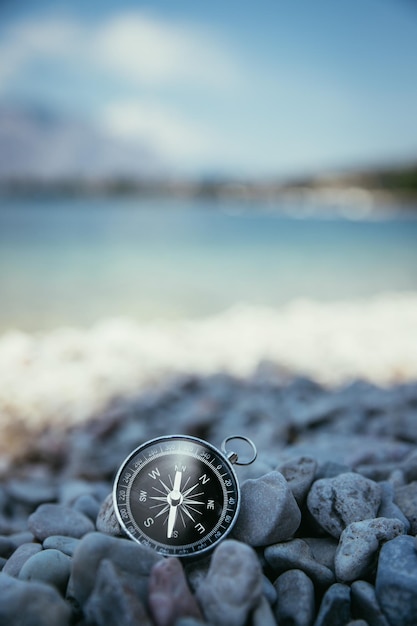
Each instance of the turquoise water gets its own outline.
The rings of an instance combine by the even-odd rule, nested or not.
[[[100,318],[123,315],[142,320],[206,316],[221,311],[239,303],[276,307],[299,297],[318,300],[350,299],[390,291],[417,290],[417,220],[409,218],[363,221],[351,221],[343,219],[296,219],[282,213],[268,211],[260,204],[237,211],[240,207],[236,202],[117,199],[2,200],[0,210],[0,330],[19,328],[26,330],[48,329],[61,324],[88,325]]]

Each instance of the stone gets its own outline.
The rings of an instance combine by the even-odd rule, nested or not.
[[[341,535],[335,558],[335,571],[338,582],[349,582],[369,576],[375,568],[379,549],[381,544],[405,533],[404,523],[397,519],[377,518],[372,520],[365,520],[349,524]]]
[[[317,468],[317,462],[310,457],[301,456],[297,458],[289,460],[278,467],[278,471],[284,476],[290,488],[299,507],[303,505],[308,492],[314,480]]]
[[[22,581],[1,572],[0,577],[0,624],[10,626],[18,626],[22,625],[29,626],[70,626],[71,610],[55,588],[43,583]]]
[[[20,580],[32,581],[33,580],[49,584],[55,586],[64,596],[70,575],[71,561],[70,557],[55,549],[45,549],[30,557],[23,565],[18,576]]]
[[[58,535],[53,535],[46,538],[43,543],[43,549],[56,549],[69,556],[73,555],[80,541],[80,540],[75,538],[66,536]]]
[[[188,586],[181,563],[177,558],[168,558],[156,563],[151,570],[149,584],[149,605],[151,616],[156,626],[174,626],[177,620],[182,617],[192,617],[198,620],[202,620],[202,615],[198,605]]]
[[[17,577],[22,567],[27,560],[42,550],[42,545],[35,543],[27,543],[20,545],[10,557],[4,567],[2,571],[10,576]]]
[[[376,580],[376,597],[381,608],[391,626],[415,626],[417,611],[417,554],[414,537],[402,535],[384,544],[380,552]]]
[[[251,626],[276,626],[276,621],[273,612],[269,603],[267,599],[262,596],[259,603],[252,612]]]
[[[35,538],[33,534],[28,531],[23,531],[21,532],[14,533],[9,536],[9,537],[13,542],[16,548],[25,543],[31,543],[35,541]]]
[[[410,525],[410,534],[417,535],[417,481],[415,481],[403,486],[399,486],[395,488],[395,495],[394,500],[407,519]]]
[[[377,600],[374,586],[368,582],[361,580],[353,582],[351,586],[351,592],[352,614],[355,616],[360,616],[366,620],[371,626],[390,626],[379,605]]]
[[[110,492],[103,502],[99,510],[96,521],[96,526],[97,530],[103,533],[114,536],[121,536],[124,534],[115,513],[112,494]]]
[[[301,513],[299,508],[285,478],[278,471],[273,471],[257,479],[249,479],[243,482],[241,489],[241,507],[238,519],[233,531],[233,538],[255,547],[267,545],[291,538],[298,528],[301,520]]]
[[[18,501],[28,505],[34,508],[43,503],[56,501],[57,497],[57,488],[49,482],[38,480],[32,480],[13,479],[8,482],[7,489],[9,496]]]
[[[313,623],[315,612],[315,592],[313,583],[309,577],[301,570],[293,569],[285,572],[278,577],[274,584],[277,592],[277,601],[274,612],[278,624],[297,626],[309,626]]]
[[[100,509],[100,505],[98,501],[90,494],[83,494],[78,496],[71,506],[74,510],[78,511],[83,514],[95,523],[98,514]]]
[[[267,600],[271,606],[275,603],[277,599],[277,595],[276,590],[272,582],[266,577],[268,576],[263,575],[262,580],[262,591],[263,595]]]
[[[92,521],[83,514],[67,506],[56,504],[42,504],[36,510],[28,519],[28,527],[35,537],[41,541],[45,540],[49,535],[61,535],[79,538],[90,532],[94,531],[95,527]]]
[[[351,611],[350,590],[348,586],[340,583],[335,583],[327,590],[323,597],[317,617],[314,626],[345,626],[351,619]]]
[[[326,587],[335,582],[335,578],[334,574],[330,569],[319,563],[313,557],[312,550],[306,542],[301,539],[295,539],[290,541],[269,546],[265,550],[264,555],[267,562],[272,568],[275,574],[279,575],[290,569],[297,569],[301,570],[315,582],[322,587]]]
[[[307,543],[311,550],[314,560],[328,568],[334,572],[335,568],[335,557],[338,544],[337,540],[329,537],[304,537],[303,540]]]
[[[143,604],[136,594],[132,582],[121,576],[117,567],[109,559],[103,559],[97,568],[97,575],[93,590],[86,603],[84,611],[88,621],[96,626],[108,626],[113,623],[122,626],[132,626],[137,623],[143,626],[153,626]]]
[[[234,540],[225,540],[217,546],[213,553],[208,573],[197,589],[196,596],[206,619],[213,626],[244,626],[250,613],[258,604],[262,595],[262,570],[255,552],[247,545]]]
[[[338,539],[346,526],[352,522],[375,518],[381,502],[381,487],[376,483],[358,474],[350,472],[328,479],[320,479],[313,484],[308,495],[307,504],[309,511],[318,524],[331,535]]]
[[[110,560],[117,569],[120,577],[132,587],[134,592],[142,601],[146,602],[148,590],[148,577],[154,564],[163,558],[154,551],[130,540],[112,537],[101,533],[92,533],[85,536],[80,542],[73,557],[71,581],[74,597],[82,607],[93,590],[100,562],[104,559]]]
[[[4,536],[0,536],[0,557],[7,558],[9,558],[16,548],[16,546],[10,537]]]
[[[378,517],[384,517],[388,518],[399,519],[404,525],[407,533],[410,529],[410,523],[409,521],[398,506],[394,501],[395,493],[393,483],[386,481],[379,483],[381,487],[381,503],[378,512]]]

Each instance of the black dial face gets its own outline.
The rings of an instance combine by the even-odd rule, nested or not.
[[[236,519],[239,508],[239,488],[234,472],[228,460],[213,446],[196,438],[185,436],[170,436],[149,441],[132,452],[122,465],[116,477],[113,495],[116,514],[126,533],[133,539],[166,555],[187,556],[210,549],[230,531]]]

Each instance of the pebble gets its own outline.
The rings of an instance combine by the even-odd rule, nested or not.
[[[96,524],[97,531],[114,536],[122,536],[123,532],[115,513],[112,494],[110,492],[106,497],[101,506],[97,515]]]
[[[80,540],[72,537],[57,535],[51,535],[44,540],[43,545],[43,549],[55,549],[69,556],[73,555],[80,541]]]
[[[333,571],[335,568],[335,557],[338,544],[337,540],[327,537],[314,537],[312,538],[308,537],[303,539],[309,546],[314,560]]]
[[[143,626],[153,626],[141,600],[136,595],[133,582],[122,576],[113,562],[107,559],[103,559],[98,566],[94,587],[84,608],[88,623],[97,626],[108,626],[114,624],[118,626],[132,626],[136,624]]]
[[[24,543],[18,547],[8,560],[4,567],[2,571],[7,574],[14,577],[18,576],[21,569],[25,562],[34,555],[40,552],[42,549],[41,545],[37,543]]]
[[[319,563],[314,559],[311,548],[306,542],[301,539],[295,539],[290,541],[269,546],[265,550],[264,555],[267,562],[273,570],[275,575],[279,575],[290,569],[300,569],[316,583],[321,587],[327,587],[335,581],[334,573],[327,567]]]
[[[417,535],[417,481],[415,481],[403,486],[399,486],[395,488],[395,502],[407,519],[410,525],[410,534]]]
[[[252,612],[251,618],[251,622],[252,626],[276,626],[276,621],[273,612],[269,603],[266,598],[262,596],[258,604]]]
[[[19,573],[19,579],[29,581],[34,580],[55,586],[64,596],[70,575],[71,561],[70,557],[55,549],[45,549],[31,556],[23,565]]]
[[[386,481],[379,483],[381,488],[381,503],[378,512],[378,517],[383,517],[397,519],[401,521],[404,525],[407,533],[410,529],[410,522],[398,506],[394,501],[395,493],[393,483]]]
[[[417,611],[417,552],[414,538],[410,536],[400,536],[384,544],[380,552],[375,586],[377,599],[388,621],[391,626],[415,626]]]
[[[351,586],[351,591],[352,613],[355,615],[360,615],[372,626],[390,626],[380,607],[377,600],[374,586],[368,582],[361,580],[357,580]]]
[[[119,575],[133,587],[135,593],[142,601],[146,603],[148,587],[148,578],[152,568],[162,557],[149,548],[144,547],[130,540],[112,537],[99,533],[91,533],[81,540],[73,556],[71,582],[75,598],[81,606],[86,602],[94,587],[98,569],[102,560],[109,559],[117,569]]]
[[[10,626],[59,626],[70,626],[71,609],[55,588],[43,583],[22,581],[1,572],[0,577],[0,624]]]
[[[2,536],[0,536],[0,557],[7,558],[5,559],[9,558],[16,548],[16,546],[10,537]]]
[[[192,617],[199,620],[203,619],[198,605],[188,586],[181,563],[177,558],[168,558],[156,563],[151,570],[149,582],[149,606],[152,618],[156,626],[174,626],[177,620],[182,617]]]
[[[100,503],[90,494],[83,494],[78,496],[72,505],[73,509],[83,514],[95,523],[98,514],[100,509]]]
[[[11,497],[20,502],[35,507],[43,503],[56,501],[57,495],[57,488],[49,483],[35,480],[31,480],[11,479],[7,485],[7,491]]]
[[[308,495],[307,502],[308,508],[313,517],[321,527],[334,537],[338,539],[345,528],[350,523],[376,517],[381,501],[381,489],[379,484],[355,473],[350,472],[341,474],[331,479],[320,479],[314,483]]]
[[[335,571],[338,582],[350,582],[371,575],[376,563],[379,547],[383,543],[405,533],[404,524],[397,519],[378,518],[352,523],[348,525],[341,535],[335,558]]]
[[[33,514],[29,516],[28,523],[29,530],[33,533],[36,538],[42,541],[51,535],[62,535],[79,538],[86,534],[95,530],[95,526],[91,520],[83,514],[67,506],[56,504],[41,504]]]
[[[292,569],[285,572],[278,577],[274,584],[277,592],[277,602],[275,605],[275,616],[278,624],[297,626],[309,626],[313,623],[315,612],[315,592],[312,580],[302,570]]]
[[[288,539],[293,536],[300,524],[301,518],[301,513],[299,508],[284,476],[277,471],[273,471],[257,479],[249,479],[243,482],[241,489],[241,507],[237,523],[233,530],[233,536],[238,540],[255,547],[267,545]]]
[[[317,463],[313,458],[301,456],[297,458],[292,459],[281,465],[277,469],[285,478],[290,488],[299,507],[301,507],[303,504],[310,488],[314,480],[317,469]]]
[[[262,570],[255,552],[247,545],[234,540],[225,540],[215,548],[207,576],[201,583],[197,589],[196,595],[207,621],[214,626],[244,626],[249,614],[258,604],[262,595]]]
[[[346,626],[351,619],[351,612],[350,589],[348,586],[340,583],[335,583],[328,589],[323,597],[317,617],[314,626]]]

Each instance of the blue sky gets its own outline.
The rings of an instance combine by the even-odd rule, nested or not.
[[[114,2],[107,0],[37,1],[7,0],[0,5],[0,103],[40,107],[71,120],[77,119],[116,141],[147,146],[171,171],[189,175],[228,174],[235,176],[275,176],[399,161],[417,157],[417,6],[410,0],[351,0],[343,3],[332,0],[261,0],[249,3],[233,0],[190,1]]]

